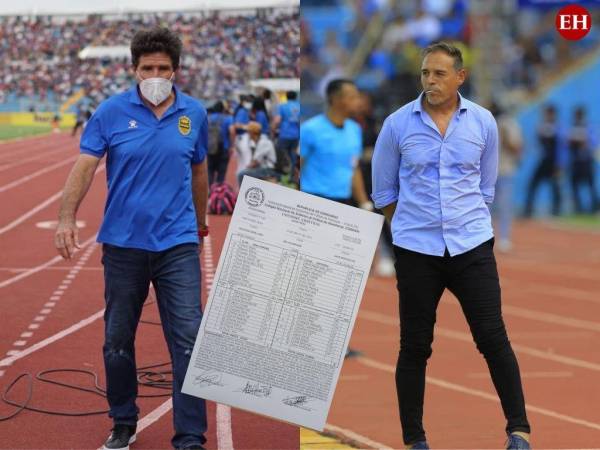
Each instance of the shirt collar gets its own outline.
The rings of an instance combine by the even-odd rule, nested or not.
[[[174,84],[173,87],[176,95],[174,105],[175,110],[181,109],[185,107],[187,103],[179,88]],[[136,83],[129,91],[129,101],[132,103],[141,105],[145,106],[140,96],[138,89],[138,85]]]
[[[457,93],[459,98],[458,103],[458,111],[462,112],[470,109],[468,100],[464,99],[460,93]],[[424,94],[422,91],[419,96],[414,102],[412,111],[421,113],[423,110],[422,106],[422,102]]]

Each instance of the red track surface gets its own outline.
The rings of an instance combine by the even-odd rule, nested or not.
[[[56,255],[52,240],[54,230],[35,227],[37,223],[55,219],[58,207],[58,195],[73,163],[57,164],[77,155],[77,140],[65,134],[59,134],[0,144],[0,311],[0,360],[6,361],[7,353],[25,350],[95,314],[97,318],[79,329],[15,361],[7,367],[0,366],[0,387],[2,391],[13,378],[23,372],[35,373],[49,368],[72,368],[93,370],[100,375],[100,384],[104,385],[102,356],[103,320],[99,313],[103,308],[103,283],[100,259],[101,249],[93,239],[101,220],[105,196],[105,172],[98,173],[77,217],[87,223],[80,233],[80,242],[90,240],[90,244],[77,253],[71,262],[52,261]],[[65,448],[92,449],[100,447],[109,432],[111,423],[106,415],[83,417],[58,417],[24,411],[15,418],[0,423],[0,448]],[[299,436],[298,428],[232,408],[231,414],[233,449],[298,449]],[[106,401],[98,396],[37,382],[34,386],[32,405],[56,410],[85,411],[106,409]],[[160,326],[140,324],[136,346],[138,366],[169,361]],[[172,413],[168,412],[139,433],[137,442],[132,449],[169,448],[172,431]],[[211,217],[211,235],[215,267],[220,253],[228,222],[227,217]],[[215,405],[209,401],[209,417],[208,448],[217,448]],[[141,419],[165,402],[166,398],[139,399]],[[80,375],[60,375],[60,379],[91,387],[91,381]],[[158,321],[157,305],[151,304],[146,308],[142,319]],[[25,383],[20,383],[9,397],[16,400],[25,399]],[[15,408],[0,404],[0,417],[11,413]],[[34,273],[26,272],[45,263],[51,263]],[[141,393],[156,393],[149,388],[142,388]],[[203,304],[207,300],[203,281]]]
[[[530,222],[517,225],[515,232],[515,250],[508,255],[497,255],[503,294],[503,313],[522,373],[534,448],[600,448],[600,272],[600,233],[558,230],[548,225]],[[433,354],[428,366],[425,411],[425,424],[431,448],[502,448],[505,438],[503,416],[483,358],[476,350],[457,300],[448,292],[440,303]],[[394,370],[399,346],[398,301],[394,280],[372,277],[368,282],[350,346],[363,353],[363,357],[345,361],[328,422],[392,448],[403,448],[394,381]]]

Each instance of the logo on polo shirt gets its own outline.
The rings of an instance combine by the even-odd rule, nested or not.
[[[191,130],[191,123],[190,119],[186,116],[181,116],[179,119],[178,126],[179,132],[184,136],[189,134]]]
[[[129,123],[129,129],[133,129],[137,128],[137,122],[134,120],[130,120]]]

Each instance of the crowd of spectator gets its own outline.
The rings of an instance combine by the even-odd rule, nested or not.
[[[0,90],[5,96],[0,101],[6,100],[6,92],[21,98],[30,98],[42,103],[48,99],[59,105],[82,88],[93,102],[97,103],[111,94],[128,88],[133,81],[129,57],[80,59],[79,52],[89,46],[128,46],[134,33],[140,29],[159,25],[168,27],[180,35],[184,45],[181,68],[177,83],[186,92],[203,99],[231,98],[246,86],[248,81],[255,78],[298,77],[299,42],[300,36],[298,12],[291,13],[285,10],[258,10],[244,14],[237,14],[220,12],[175,14],[171,13],[130,14],[118,17],[92,15],[84,17],[0,17],[0,57],[3,63],[0,67]]]
[[[307,94],[303,100],[309,113],[311,102],[322,102],[322,91],[328,80],[341,76],[352,76],[360,87],[372,94],[385,113],[413,99],[419,90],[418,77],[421,59],[420,50],[432,42],[442,40],[451,41],[461,49],[467,68],[476,68],[479,63],[474,39],[480,39],[475,32],[476,26],[468,0],[408,0],[400,2],[391,2],[384,0],[330,0],[327,6],[340,10],[337,15],[347,18],[346,22],[323,32],[322,26],[312,28],[314,12],[326,5],[312,1],[313,8],[303,8],[301,46],[303,94]],[[502,90],[534,91],[541,86],[540,81],[548,74],[557,72],[571,60],[575,59],[600,42],[600,34],[592,30],[585,40],[573,43],[564,40],[556,32],[554,23],[555,9],[520,8],[516,2],[486,2],[487,6],[496,8],[487,20],[487,28],[492,28],[491,20],[497,20],[495,32],[501,37],[495,46],[499,53],[493,57],[502,73],[498,76]],[[365,34],[375,38],[363,63],[356,70],[354,57]],[[375,33],[364,33],[375,15],[380,21]],[[461,92],[470,97],[472,86],[468,80]],[[600,10],[592,10],[592,22],[600,20]]]

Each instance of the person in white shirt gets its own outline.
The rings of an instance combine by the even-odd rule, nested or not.
[[[274,169],[276,162],[276,151],[273,143],[267,135],[261,132],[261,125],[257,122],[250,122],[246,127],[247,132],[242,138],[239,145],[241,151],[248,162],[237,174],[238,184],[241,185],[243,177],[246,175],[266,180],[277,181],[279,177],[277,172]]]

